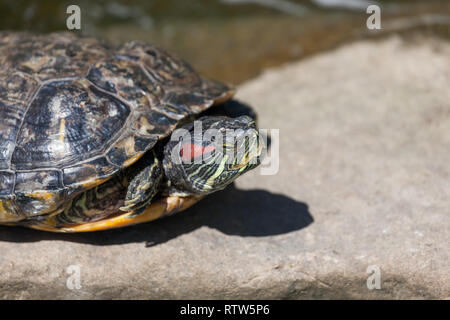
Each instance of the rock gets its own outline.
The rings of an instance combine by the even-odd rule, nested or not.
[[[241,178],[234,186],[207,198],[186,212],[151,223],[125,229],[87,234],[53,234],[11,227],[0,227],[0,298],[42,299],[51,298],[120,298],[124,299],[217,298],[286,299],[321,298],[450,298],[450,151],[450,78],[450,44],[431,39],[407,44],[399,38],[393,37],[383,40],[358,42],[312,58],[269,71],[240,87],[238,98],[256,107],[261,128],[280,129],[280,163],[277,175],[261,175],[259,168]],[[272,135],[272,147],[277,144]],[[81,288],[77,289],[77,274]]]

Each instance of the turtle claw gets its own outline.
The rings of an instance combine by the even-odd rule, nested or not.
[[[137,200],[136,198],[131,200],[126,200],[124,203],[126,207],[127,207],[131,206],[130,207],[138,202],[138,198]]]
[[[159,190],[160,183],[163,175],[160,163],[155,154],[153,152],[153,158],[143,164],[145,165],[138,169],[135,173],[128,186],[128,191],[124,202],[124,206],[120,207],[121,211],[134,213],[139,212],[150,204],[153,198]]]
[[[132,211],[133,206],[131,205],[125,205],[127,206],[123,206],[119,208],[121,211],[126,212]]]

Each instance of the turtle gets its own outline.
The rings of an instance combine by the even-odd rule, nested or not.
[[[230,85],[199,75],[187,62],[155,45],[133,41],[114,46],[94,37],[84,37],[65,32],[45,34],[0,31],[0,224],[20,226],[52,232],[88,232],[123,227],[150,221],[185,210],[207,195],[223,189],[237,178],[260,164],[264,145],[254,118],[247,115],[231,115],[219,107],[216,112],[207,112],[232,100],[235,89]]]

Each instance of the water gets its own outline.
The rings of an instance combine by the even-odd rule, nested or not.
[[[438,0],[407,1],[403,0],[388,1],[348,0],[155,0],[79,1],[40,1],[0,0],[0,30],[29,30],[35,32],[46,32],[66,30],[66,7],[71,4],[79,4],[82,14],[82,29],[79,34],[99,36],[115,43],[131,40],[139,40],[157,44],[181,56],[192,64],[202,74],[236,84],[258,75],[264,69],[309,56],[352,40],[396,33],[406,36],[419,34],[423,36],[439,36],[450,40],[450,1]],[[375,3],[382,7],[382,31],[369,31],[366,27],[366,20],[369,15],[365,12],[368,5]]]

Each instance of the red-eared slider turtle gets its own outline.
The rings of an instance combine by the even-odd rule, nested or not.
[[[186,209],[207,194],[222,189],[243,173],[258,165],[262,146],[254,121],[248,116],[230,117],[204,114],[205,109],[229,100],[234,91],[224,84],[201,77],[185,62],[154,46],[133,42],[112,48],[93,38],[79,38],[70,34],[33,35],[26,33],[2,32],[0,36],[0,224],[20,225],[43,230],[59,232],[73,232],[92,231],[125,226],[148,221]],[[215,133],[205,140],[205,134],[198,134],[196,123],[201,123],[203,133],[210,130]],[[216,138],[224,132],[232,132],[221,139]]]

